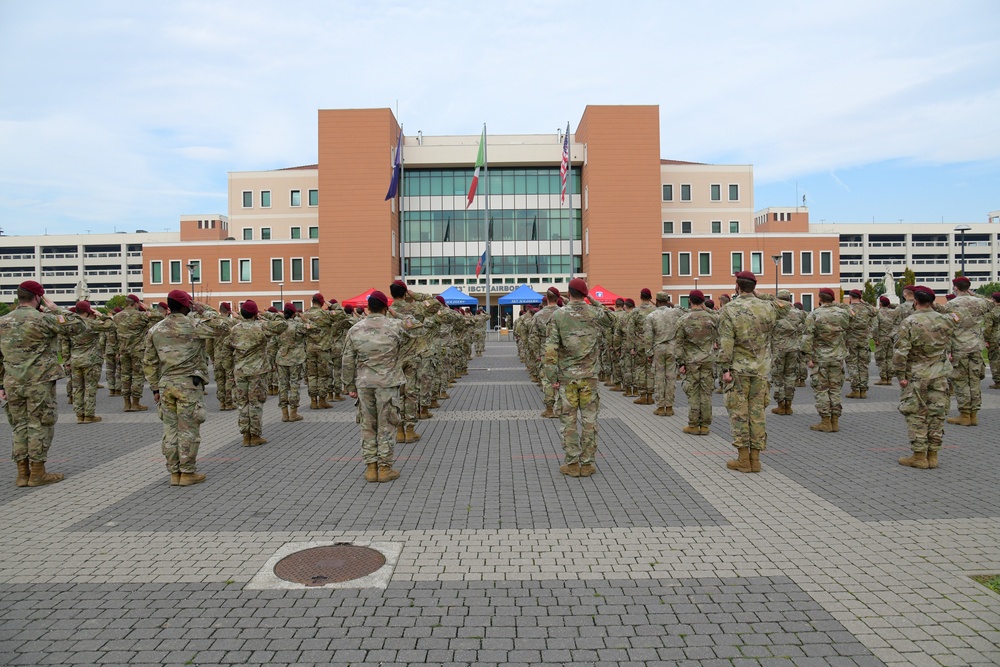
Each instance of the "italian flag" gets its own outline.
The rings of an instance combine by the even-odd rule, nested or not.
[[[474,200],[476,193],[478,184],[480,169],[485,166],[485,152],[486,130],[485,125],[483,131],[481,138],[472,181],[470,187],[467,197],[467,209]]]

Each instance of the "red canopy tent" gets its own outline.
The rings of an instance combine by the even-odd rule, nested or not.
[[[375,288],[371,288],[362,294],[345,300],[340,303],[341,306],[347,306],[349,305],[355,308],[361,307],[368,308],[368,298],[372,293],[376,291]],[[390,305],[392,304],[393,300],[387,293]]]
[[[618,295],[613,293],[599,285],[589,289],[589,295],[603,305],[614,306],[616,300],[621,297]]]

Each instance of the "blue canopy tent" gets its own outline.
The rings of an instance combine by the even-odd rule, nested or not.
[[[440,294],[449,307],[456,306],[462,307],[473,306],[478,306],[478,299],[471,297],[454,287],[450,287]]]
[[[507,305],[536,305],[540,303],[542,299],[542,295],[534,291],[527,284],[523,284],[512,292],[498,299],[498,304],[502,306]]]

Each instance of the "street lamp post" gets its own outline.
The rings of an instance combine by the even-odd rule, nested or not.
[[[779,284],[778,284],[780,271],[779,270],[779,266],[782,259],[782,255],[778,254],[771,257],[775,265],[775,297],[777,297]]]
[[[283,291],[283,283],[279,283],[279,298],[281,302],[281,307],[283,308],[284,306]]]
[[[194,288],[193,290],[195,268],[196,269],[198,265],[196,262],[190,262],[186,265],[189,273],[190,293],[193,300],[194,298]]]
[[[962,224],[955,227],[954,230],[960,232],[961,256],[961,272],[964,277],[965,275],[966,264],[965,251],[965,232],[971,230],[971,226]]]

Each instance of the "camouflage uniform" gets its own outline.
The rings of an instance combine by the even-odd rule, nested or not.
[[[952,351],[953,372],[951,376],[952,385],[959,411],[965,415],[973,415],[981,409],[982,401],[981,381],[985,376],[985,364],[983,358],[983,351],[986,347],[983,331],[984,320],[990,311],[994,310],[992,300],[973,293],[959,295],[945,304],[943,308],[944,313],[954,315],[956,322]],[[956,420],[951,423],[968,424]]]
[[[134,405],[138,405],[143,392],[144,382],[143,363],[144,343],[150,320],[146,313],[142,311],[130,300],[125,308],[113,317],[115,323],[119,345],[119,369],[121,377],[122,395],[126,402],[126,410],[130,411],[129,403],[130,399]]]
[[[611,329],[607,332],[605,336],[608,340],[609,350],[609,355],[612,359],[612,386],[620,390],[626,386],[625,381],[625,360],[623,352],[623,345],[621,334],[624,319],[627,313],[623,308],[622,310],[616,310],[612,312],[613,322]]]
[[[422,391],[422,385],[426,379],[420,373],[421,368],[428,371],[428,364],[423,360],[432,356],[431,341],[425,336],[421,336],[411,345],[412,353],[402,359],[402,369],[405,381],[401,387],[402,397],[402,426],[411,430],[421,416],[428,417],[429,402],[424,403],[420,398],[430,396],[430,391]],[[408,290],[404,296],[394,301],[393,309],[401,318],[411,317],[418,322],[422,323],[441,308],[441,304],[434,296]],[[426,381],[430,384],[430,377]]]
[[[893,363],[895,374],[899,379],[908,381],[907,386],[901,390],[899,410],[906,420],[911,447],[914,452],[937,452],[941,447],[944,429],[944,421],[948,408],[947,383],[952,367],[947,354],[952,350],[955,322],[952,317],[928,309],[913,312],[900,325],[893,355]]]
[[[813,363],[811,382],[815,393],[816,408],[819,415],[824,418],[840,417],[842,410],[842,389],[844,381],[844,361],[847,356],[846,336],[852,316],[852,311],[843,304],[829,303],[812,310],[807,319],[806,330],[803,340],[803,354],[807,360]]]
[[[276,336],[287,329],[288,325],[286,321],[242,319],[233,326],[229,334],[228,345],[233,349],[236,405],[239,410],[238,424],[240,432],[245,436],[262,436],[262,410],[268,391],[266,384],[269,370],[269,361],[267,357],[267,343],[269,338]]]
[[[532,339],[531,348],[536,351],[538,356],[537,362],[540,366],[542,362],[541,358],[544,353],[548,324],[554,314],[558,309],[557,305],[553,304],[544,306],[532,319],[532,325],[529,335]],[[539,377],[543,395],[543,401],[546,408],[546,416],[554,416],[551,412],[555,404],[555,391],[546,373],[540,373]]]
[[[204,402],[205,386],[208,380],[207,354],[204,346],[207,340],[225,335],[229,331],[225,321],[207,307],[202,315],[171,313],[151,328],[147,335],[144,356],[144,372],[152,388],[159,393],[158,411],[163,424],[162,452],[165,458],[167,470],[173,475],[197,473],[197,453],[200,445],[200,426],[207,418]]]
[[[74,335],[72,343],[73,352],[70,363],[74,390],[73,405],[79,422],[86,418],[95,416],[97,389],[101,373],[104,349],[101,343],[103,333],[114,328],[112,319],[98,316],[100,319],[80,318],[85,328]]]
[[[221,410],[230,410],[235,408],[234,391],[235,382],[233,376],[234,361],[232,349],[229,345],[229,332],[238,321],[228,314],[220,315],[217,324],[225,330],[219,337],[214,340],[213,351],[214,351],[213,362],[215,381],[217,386],[217,397]]]
[[[59,335],[60,355],[64,369],[67,371],[66,376],[66,393],[69,404],[72,404],[74,399],[73,377],[70,371],[72,362],[73,340],[73,336],[67,333],[63,333]]]
[[[300,401],[301,370],[306,358],[306,347],[307,329],[309,325],[294,317],[286,320],[288,326],[284,331],[274,338],[277,347],[276,360],[278,384],[279,408],[297,409]]]
[[[1000,307],[995,306],[988,312],[984,320],[984,340],[988,347],[988,359],[993,383],[989,388],[996,389],[1000,388]]]
[[[327,407],[325,398],[331,393],[332,385],[331,357],[332,339],[332,329],[339,319],[332,310],[327,310],[315,305],[304,313],[304,317],[311,325],[306,350],[306,379],[309,395],[313,402]],[[341,308],[339,314],[346,318]]]
[[[682,386],[688,398],[689,406],[689,428],[699,427],[700,434],[708,434],[708,428],[712,422],[713,367],[714,347],[718,339],[719,316],[716,312],[705,309],[693,309],[682,314],[677,326],[676,345],[676,363],[678,367],[683,366],[685,372],[682,377]]]
[[[346,313],[344,318],[339,318],[333,328],[331,340],[331,369],[333,397],[336,402],[344,400],[341,394],[345,391],[342,379],[342,356],[347,332],[353,325],[353,320],[347,318]],[[339,304],[334,304],[334,313],[338,309],[343,312]]]
[[[774,397],[782,408],[786,403],[789,410],[793,401],[801,362],[802,337],[805,330],[806,312],[791,307],[785,315],[777,321],[772,332],[771,342],[772,366],[771,381],[774,387]]]
[[[880,377],[879,384],[891,384],[893,347],[896,337],[898,310],[895,306],[883,306],[878,309],[873,327],[872,336],[875,342],[875,358]]]
[[[847,353],[846,363],[847,369],[847,376],[852,388],[852,393],[849,397],[864,398],[869,387],[869,369],[871,358],[870,335],[876,316],[876,309],[865,301],[848,304],[852,314],[846,337]]]
[[[629,314],[625,324],[625,337],[626,345],[632,360],[632,373],[633,385],[640,398],[644,398],[643,394],[652,394],[651,361],[652,350],[647,347],[644,331],[645,318],[655,310],[655,306],[648,302],[642,302]]]
[[[565,453],[564,462],[565,466],[594,465],[597,448],[597,419],[600,403],[597,377],[599,372],[599,343],[604,331],[614,324],[610,312],[602,307],[571,299],[567,305],[553,313],[548,326],[543,361],[543,369],[550,383],[558,383],[559,410],[562,427],[562,440]],[[576,425],[579,412],[581,425],[579,433]]]
[[[105,332],[104,341],[104,351],[105,375],[110,395],[115,396],[120,394],[120,378],[118,364],[118,350],[119,348],[116,327],[112,326]]]
[[[12,459],[16,461],[45,462],[53,439],[57,413],[55,390],[56,381],[66,376],[58,360],[57,348],[59,335],[80,332],[84,326],[78,317],[60,308],[53,313],[44,313],[28,306],[21,306],[0,318],[0,381],[7,395],[6,413],[12,429]]]
[[[659,306],[643,320],[643,337],[647,354],[652,356],[653,381],[652,386],[654,398],[659,410],[658,414],[670,414],[674,403],[676,386],[675,338],[679,321],[684,312],[669,306]]]

